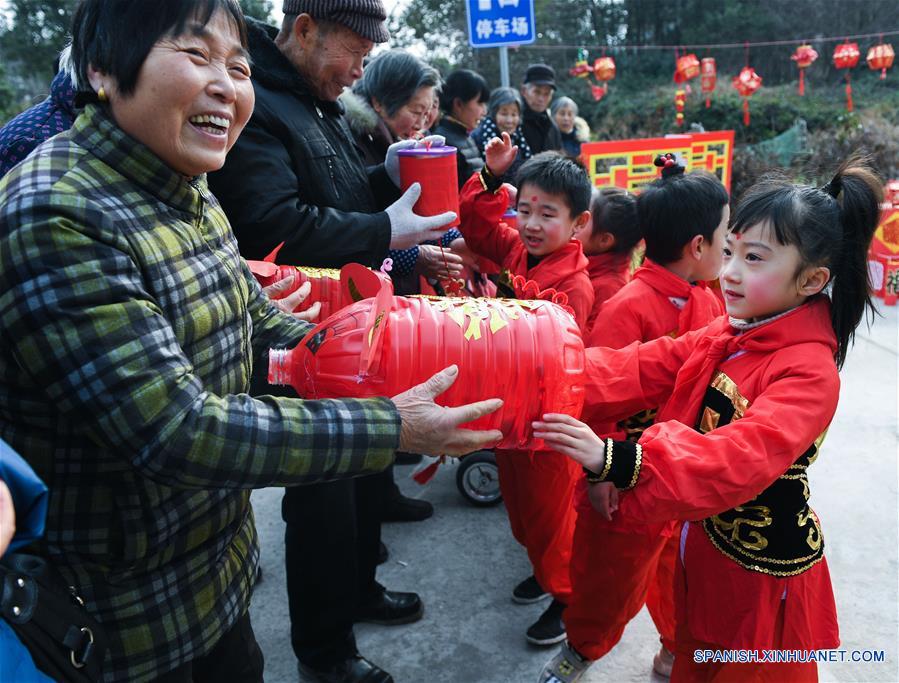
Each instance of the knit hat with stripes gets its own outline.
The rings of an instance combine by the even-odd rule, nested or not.
[[[314,19],[334,22],[346,27],[362,37],[377,43],[385,42],[390,38],[385,23],[387,16],[382,0],[283,0],[283,13],[293,15],[308,14]]]

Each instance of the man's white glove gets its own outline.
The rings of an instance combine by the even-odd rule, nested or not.
[[[445,137],[438,135],[433,135],[425,137],[418,141],[412,140],[401,140],[390,145],[387,150],[384,165],[386,173],[395,186],[400,187],[401,183],[400,179],[399,162],[399,158],[397,154],[400,150],[416,147],[432,146],[439,147],[445,145]]]
[[[413,183],[402,196],[385,210],[390,220],[391,234],[390,248],[401,250],[410,248],[422,242],[430,240],[438,240],[447,230],[447,225],[456,219],[456,213],[448,212],[428,217],[419,216],[413,212],[413,207],[420,197],[421,187],[419,183]]]

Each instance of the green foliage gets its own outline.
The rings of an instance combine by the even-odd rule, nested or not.
[[[19,108],[16,104],[15,92],[8,80],[6,70],[3,64],[0,62],[0,123],[4,122],[19,113]]]
[[[30,77],[47,82],[52,78],[54,61],[68,40],[72,14],[78,0],[10,0],[9,9],[12,13],[12,23],[8,30],[0,34],[0,49],[8,64],[20,64],[19,70]]]
[[[245,15],[259,20],[270,24],[273,20],[271,13],[273,8],[271,0],[240,0],[240,5]]]

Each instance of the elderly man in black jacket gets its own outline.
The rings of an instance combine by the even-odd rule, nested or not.
[[[419,193],[414,186],[399,199],[397,150],[392,146],[383,165],[366,169],[345,123],[337,97],[362,74],[362,61],[376,42],[386,42],[385,12],[380,0],[283,0],[284,20],[280,30],[251,21],[248,33],[257,103],[251,119],[229,154],[224,169],[209,176],[209,184],[227,212],[244,257],[260,259],[283,241],[278,262],[335,268],[353,261],[379,266],[389,247],[401,249],[441,236],[454,214],[420,218],[411,211]],[[286,526],[286,563],[292,644],[303,675],[317,681],[358,681],[388,683],[390,675],[358,654],[352,623],[406,624],[421,618],[423,607],[418,594],[388,591],[374,580],[380,545],[380,513],[383,485],[375,476],[357,479],[288,489],[281,507]]]
[[[534,155],[547,150],[563,150],[563,144],[561,134],[556,124],[547,112],[556,87],[554,70],[546,64],[533,64],[527,68],[521,88],[521,93],[525,103],[521,125],[523,134],[531,150]]]

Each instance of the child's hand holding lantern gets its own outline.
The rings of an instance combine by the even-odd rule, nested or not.
[[[518,147],[513,145],[510,137],[508,133],[502,132],[502,138],[495,137],[488,142],[485,149],[486,164],[490,173],[494,176],[498,178],[502,177],[508,170],[515,160],[518,152]]]

